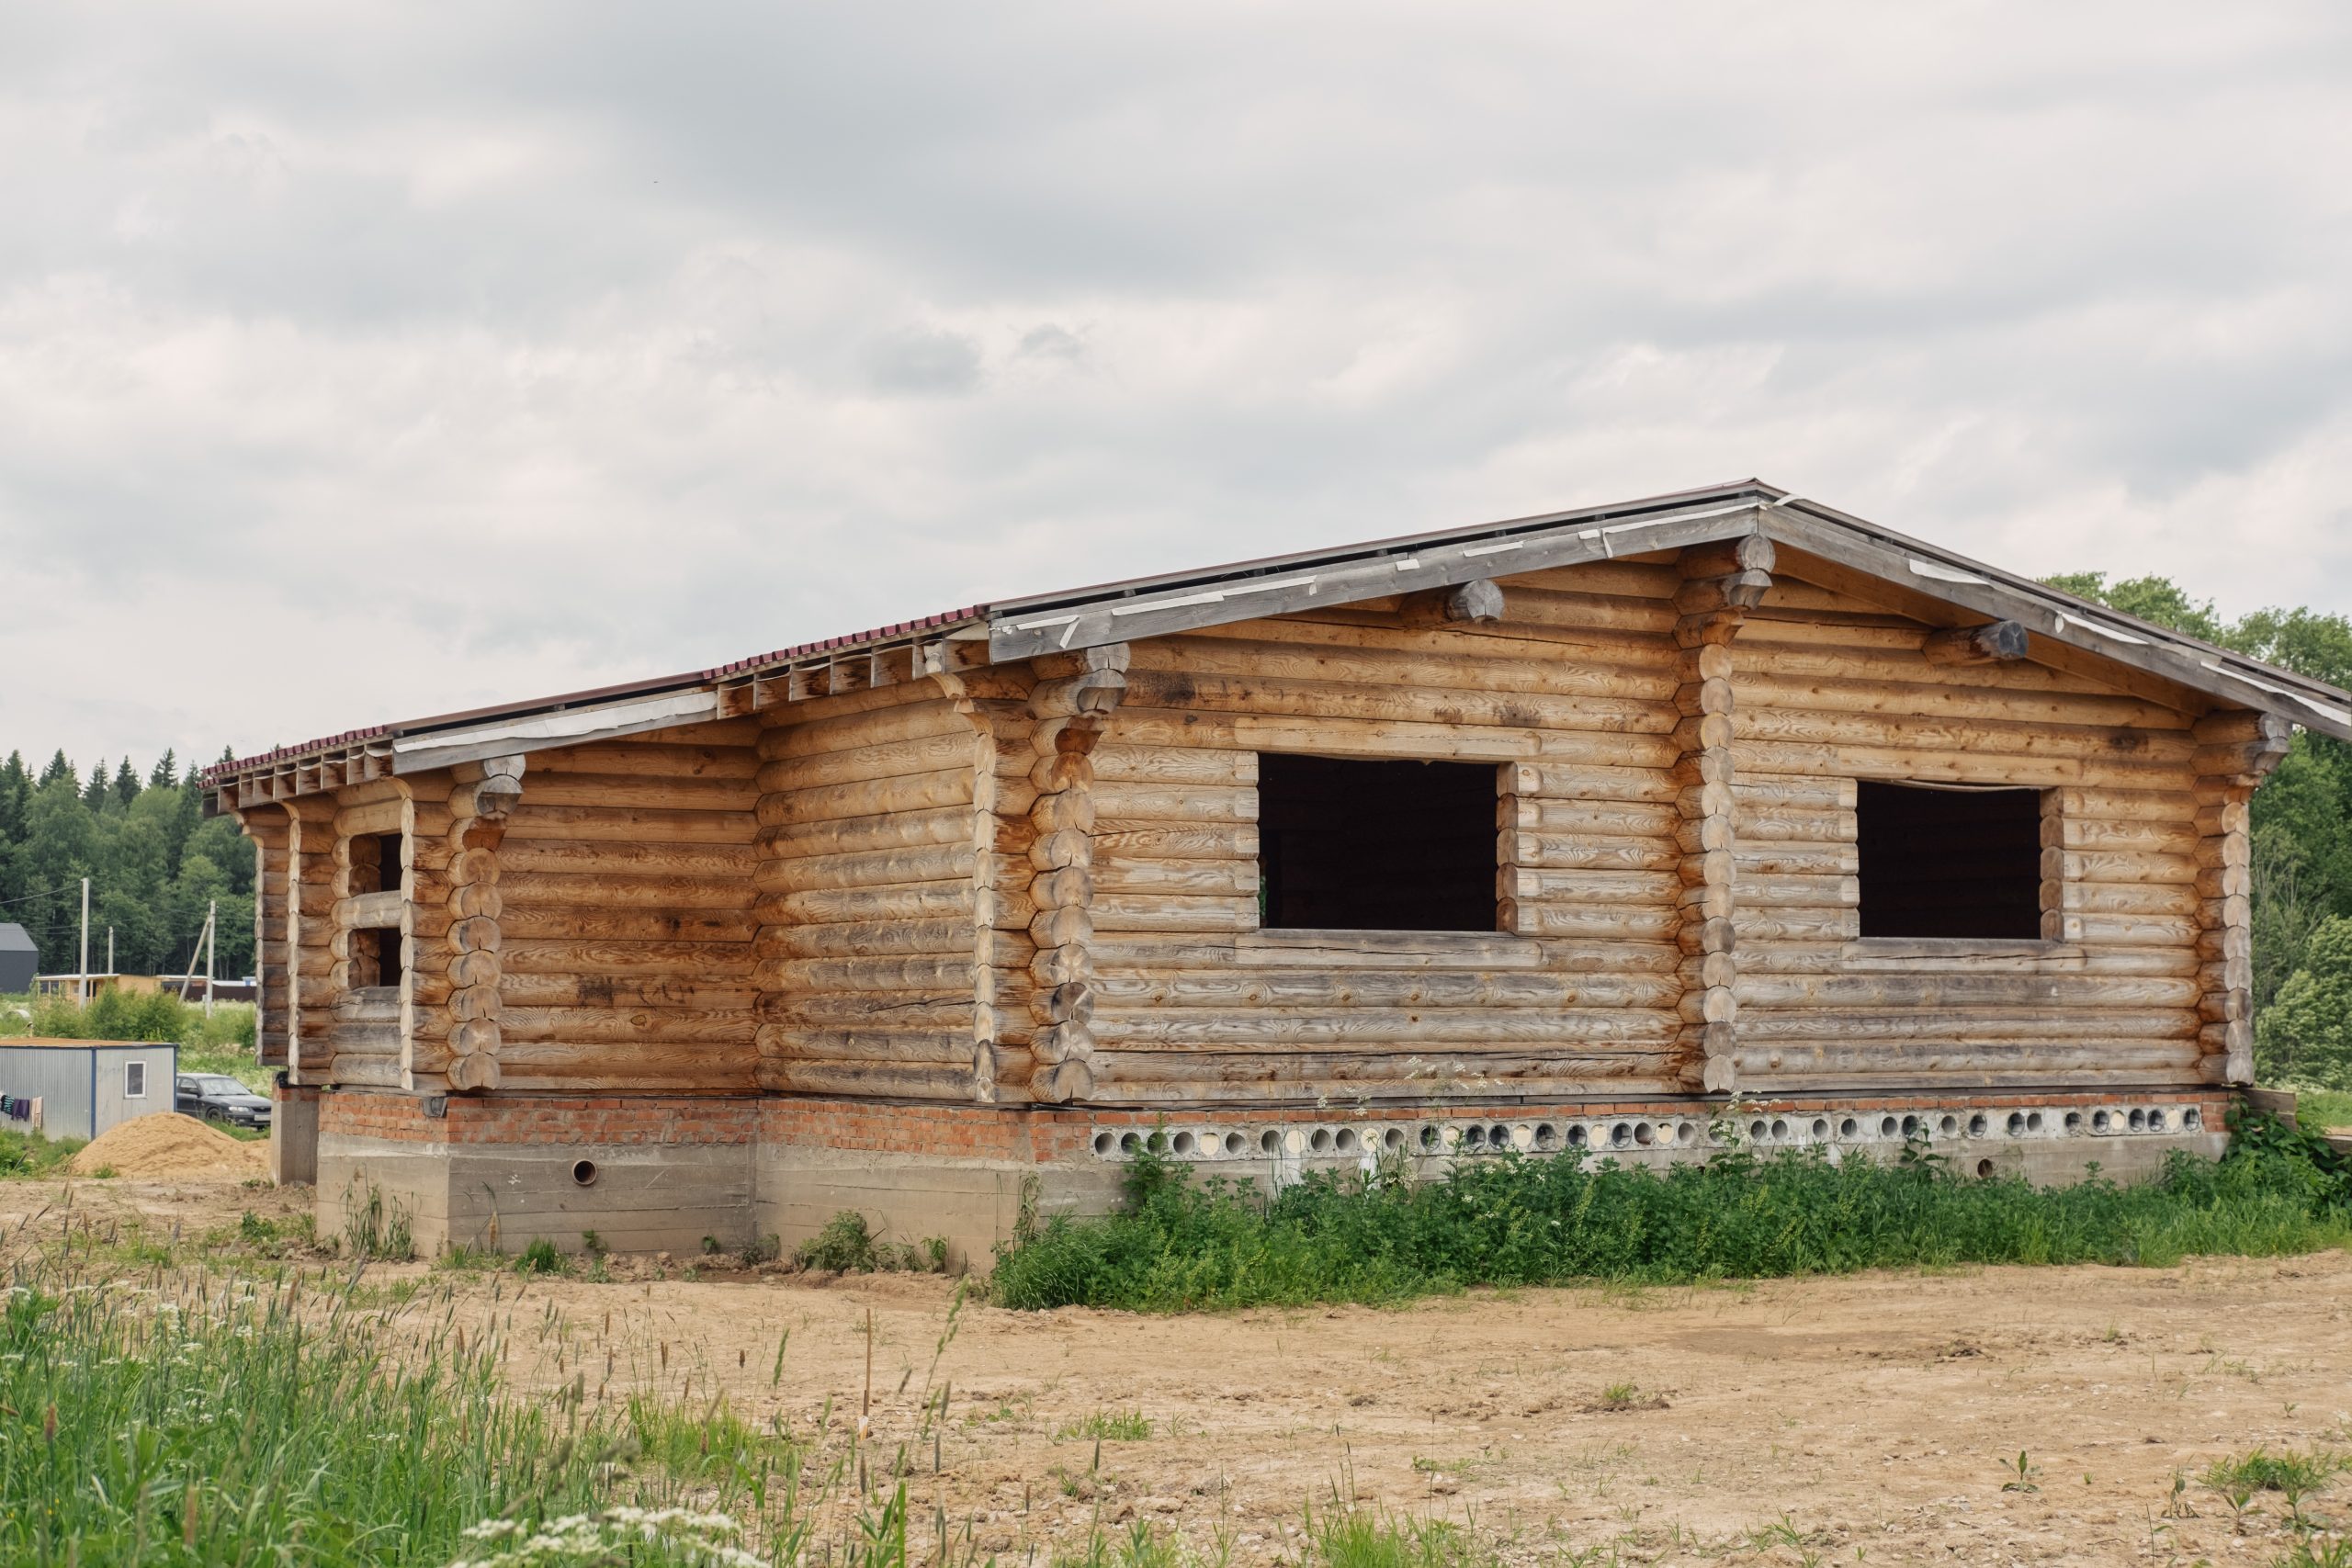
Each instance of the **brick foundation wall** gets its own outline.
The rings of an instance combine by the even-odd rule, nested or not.
[[[1966,1135],[1943,1126],[1935,1145],[1966,1169],[2060,1182],[2078,1179],[2091,1161],[2120,1180],[2153,1174],[2171,1148],[2220,1153],[2232,1093],[2202,1089],[1849,1096],[1801,1095],[1738,1103],[1678,1097],[1425,1106],[1207,1108],[1174,1113],[1117,1109],[1010,1107],[746,1096],[617,1095],[418,1096],[390,1091],[316,1090],[320,1224],[332,1233],[356,1197],[373,1190],[401,1202],[427,1254],[458,1244],[513,1250],[543,1236],[569,1248],[593,1232],[615,1250],[695,1249],[706,1235],[731,1247],[773,1234],[792,1247],[842,1211],[859,1212],[888,1240],[947,1239],[956,1259],[979,1266],[1032,1204],[1039,1214],[1098,1213],[1114,1204],[1135,1138],[1164,1124],[1181,1158],[1197,1160],[1211,1173],[1276,1187],[1307,1168],[1357,1167],[1375,1153],[1403,1156],[1424,1176],[1441,1175],[1452,1160],[1496,1152],[1506,1139],[1538,1155],[1575,1145],[1596,1156],[1656,1165],[1706,1156],[1716,1124],[1786,1121],[1790,1134],[1761,1143],[1832,1145],[1831,1157],[1893,1157],[1897,1118],[1933,1127],[1956,1115]],[[2154,1118],[2122,1136],[2127,1109]],[[1806,1134],[1826,1117],[1835,1135]]]

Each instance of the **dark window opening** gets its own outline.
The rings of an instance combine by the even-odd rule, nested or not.
[[[1863,781],[1857,790],[1860,931],[1863,937],[2038,939],[2041,936],[2040,849],[2042,793],[2034,789],[1959,790]]]
[[[399,928],[358,928],[351,932],[351,984],[354,988],[399,986],[402,979],[402,939]]]
[[[403,834],[395,832],[356,837],[351,840],[352,890],[355,895],[401,890],[403,884]]]
[[[1261,925],[1266,928],[1490,932],[1496,930],[1496,772],[1490,765],[1402,761],[1363,761],[1264,752],[1259,758]]]

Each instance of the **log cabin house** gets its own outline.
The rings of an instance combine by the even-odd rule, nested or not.
[[[537,1236],[637,1249],[806,1236],[839,1210],[981,1257],[1023,1210],[1102,1207],[1137,1140],[1163,1123],[1178,1157],[1261,1182],[1385,1155],[1419,1164],[1579,1146],[1633,1160],[1693,1158],[1727,1139],[1882,1154],[1917,1135],[1969,1169],[2133,1175],[2175,1148],[2218,1149],[2228,1100],[2249,1078],[2247,799],[2300,726],[2352,739],[2352,697],[1755,482],[970,608],[672,678],[335,736],[215,767],[207,785],[257,846],[264,1061],[280,1066],[285,1169],[317,1172],[323,1227],[369,1190],[406,1207],[421,1243],[520,1246]]]

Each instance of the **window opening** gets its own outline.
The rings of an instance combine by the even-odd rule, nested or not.
[[[1859,784],[1857,802],[1860,931],[1864,938],[2039,939],[2041,935],[2040,842],[2043,791],[2023,788],[1962,789],[1865,781]]]
[[[125,1099],[140,1099],[146,1097],[146,1063],[142,1061],[132,1061],[125,1064]]]
[[[1259,757],[1261,925],[1265,928],[1491,932],[1497,929],[1495,768],[1485,764],[1341,759],[1266,752]]]
[[[401,933],[397,927],[356,928],[351,933],[351,983],[353,987],[398,987],[402,981]]]
[[[403,835],[398,832],[354,837],[351,844],[352,890],[355,895],[401,890],[403,884]]]

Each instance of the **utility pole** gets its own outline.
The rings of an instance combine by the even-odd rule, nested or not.
[[[206,951],[206,993],[204,1008],[207,1018],[213,1014],[215,962],[217,954],[217,900],[209,901],[207,926]]]
[[[212,924],[212,918],[209,912],[207,921],[191,947],[190,955],[178,998],[185,1005],[189,999],[187,993],[191,989],[198,951],[203,948]],[[209,998],[208,984],[208,1003]]]
[[[81,909],[79,958],[77,978],[77,1005],[86,1006],[89,999],[89,934],[88,931],[90,880],[87,876],[81,879]]]
[[[110,925],[107,928],[107,973],[110,977],[116,974],[115,953],[115,929]]]

